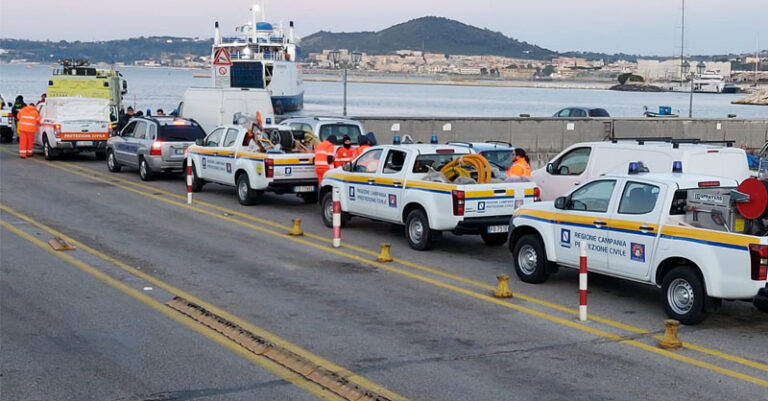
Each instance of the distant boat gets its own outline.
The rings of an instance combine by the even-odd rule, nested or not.
[[[645,117],[656,118],[676,118],[680,116],[677,114],[672,114],[670,106],[659,106],[659,112],[653,112],[648,110],[647,106],[643,106],[645,110],[643,114]]]

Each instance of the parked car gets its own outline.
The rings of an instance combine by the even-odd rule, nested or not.
[[[359,136],[365,133],[362,124],[358,121],[350,119],[325,117],[302,117],[298,118],[292,118],[282,121],[279,125],[290,127],[291,130],[297,130],[302,131],[308,129],[322,141],[326,139],[331,135],[335,135],[340,144],[344,135],[348,135],[353,145],[357,145]]]
[[[141,180],[150,180],[159,172],[173,173],[178,172],[183,172],[186,148],[205,137],[205,133],[202,128],[195,120],[176,117],[155,116],[157,117],[140,117],[131,119],[124,129],[116,136],[111,137],[107,142],[107,164],[110,172],[119,172],[123,166],[138,168]]]
[[[576,118],[599,117],[610,117],[609,113],[605,109],[601,108],[575,107],[569,107],[562,109],[553,115],[553,117],[560,118]]]

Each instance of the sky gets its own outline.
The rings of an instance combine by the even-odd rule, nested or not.
[[[320,30],[335,32],[377,31],[422,16],[440,16],[502,33],[510,37],[556,51],[587,51],[666,56],[680,55],[681,0],[578,0],[474,0],[461,2],[452,0],[390,0],[386,1],[356,0],[265,0],[264,4],[267,20],[274,23],[295,20],[297,35],[307,36]],[[249,9],[257,0],[130,0],[126,1],[94,0],[37,0],[33,2],[2,0],[0,4],[0,38],[91,41],[162,35],[206,38],[213,36],[213,21],[219,20],[224,34],[231,34],[236,25],[241,25],[250,20]],[[768,0],[688,0],[686,5],[685,54],[717,54],[755,52],[758,38],[762,36],[761,48],[768,48]]]

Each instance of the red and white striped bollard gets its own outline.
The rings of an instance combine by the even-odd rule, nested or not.
[[[332,224],[333,222],[333,247],[336,248],[340,247],[341,243],[341,230],[340,232],[341,221],[340,191],[336,186],[335,186],[332,191],[333,211]]]
[[[186,161],[186,170],[187,192],[187,204],[190,205],[192,204],[192,184],[193,180],[192,165],[191,159],[188,154]]]
[[[579,321],[586,321],[588,316],[587,305],[587,267],[586,244],[585,242],[581,242],[580,247],[580,260],[579,283],[580,304],[579,309]]]

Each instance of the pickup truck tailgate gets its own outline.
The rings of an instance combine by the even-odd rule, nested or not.
[[[109,130],[107,122],[83,121],[74,121],[70,122],[61,122],[61,132],[60,137],[62,141],[106,141],[109,137]]]
[[[274,164],[274,180],[287,179],[316,179],[316,174],[314,164],[314,155],[310,153],[301,153],[297,154],[277,155],[269,155],[268,159],[272,159]]]
[[[535,183],[496,183],[494,184],[481,184],[458,186],[458,190],[464,190],[465,198],[465,217],[483,217],[512,215],[516,209],[525,203],[533,202],[533,198]]]

